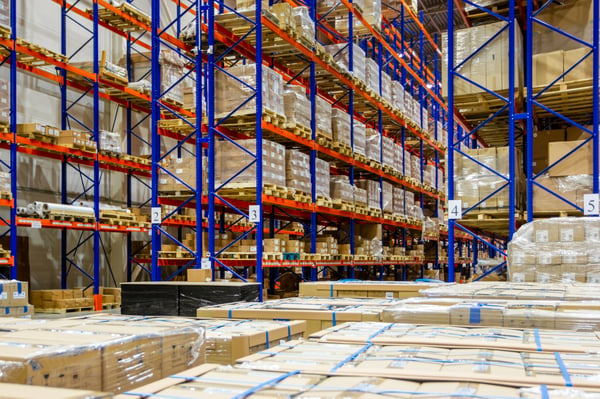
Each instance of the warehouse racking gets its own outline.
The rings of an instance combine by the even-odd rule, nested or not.
[[[494,190],[468,206],[463,203],[462,220],[449,220],[449,231],[454,231],[454,226],[472,236],[474,244],[489,246],[490,251],[506,256],[506,244],[521,224],[535,218],[571,214],[597,214],[598,172],[598,28],[599,2],[594,0],[589,2],[589,14],[583,14],[591,21],[581,21],[581,12],[568,14],[569,7],[578,6],[585,2],[526,2],[526,6],[520,1],[496,2],[474,2],[466,0],[467,14],[452,1],[448,1],[448,26],[449,36],[447,56],[448,68],[448,107],[460,109],[469,125],[448,124],[449,144],[448,169],[452,170],[457,157],[468,160],[503,183]],[[506,63],[495,61],[506,69],[508,84],[501,88],[491,88],[466,72],[464,67],[491,48],[502,35],[507,36],[505,49],[495,53],[495,57],[505,57]],[[479,21],[500,22],[502,26],[490,33],[477,32],[482,36],[478,46],[457,49],[456,37],[460,34],[453,26],[457,9],[470,27],[469,15],[476,15]],[[585,139],[576,142],[554,159],[548,159],[548,143],[541,135],[551,128],[566,132],[562,140],[567,140],[567,131],[571,126],[584,133]],[[508,173],[501,171],[475,155],[474,149],[506,146],[509,156]],[[585,158],[577,158],[578,170],[569,172],[574,182],[564,182],[564,188],[552,183],[553,175],[548,172],[574,161],[573,154],[582,154]],[[502,211],[497,212],[480,209],[482,204],[507,189],[510,204]],[[456,194],[456,173],[448,173],[448,200],[460,199],[462,195]],[[584,49],[572,60],[563,62],[567,51]],[[524,63],[524,80],[520,81],[518,62]],[[494,273],[505,266],[504,261],[485,274]],[[522,28],[525,41],[522,54],[519,40]],[[466,94],[456,89],[465,87],[476,88]],[[526,177],[524,187],[519,184],[521,174]],[[583,79],[581,71],[589,67],[589,73]],[[552,205],[549,210],[542,206],[551,201]],[[586,162],[590,162],[589,172],[584,171]],[[573,79],[574,71],[579,72],[578,79]],[[449,247],[453,242],[452,233],[449,238]],[[520,163],[519,152],[525,158]],[[450,259],[448,269],[454,268]],[[548,141],[561,141],[560,137]],[[583,155],[588,146],[590,151]]]
[[[2,261],[16,266],[16,227],[61,229],[61,283],[66,289],[69,272],[74,268],[89,278],[98,294],[103,268],[112,269],[103,242],[104,234],[123,233],[127,238],[127,280],[131,280],[135,266],[150,274],[152,280],[171,279],[187,268],[206,266],[207,259],[213,271],[228,271],[244,280],[253,266],[260,281],[263,268],[269,268],[272,284],[280,267],[303,267],[303,279],[314,279],[337,268],[353,278],[355,268],[379,266],[379,278],[383,278],[385,266],[397,266],[397,277],[406,279],[407,265],[423,265],[424,259],[378,260],[350,256],[343,260],[321,259],[263,259],[261,245],[257,246],[256,259],[230,259],[218,256],[228,248],[215,248],[216,234],[236,230],[261,242],[262,236],[283,233],[310,237],[311,251],[315,250],[317,235],[324,226],[345,230],[353,253],[355,227],[366,223],[385,227],[385,238],[392,237],[396,245],[422,239],[423,225],[415,220],[382,213],[383,193],[379,199],[379,213],[366,213],[353,209],[340,209],[320,200],[316,190],[315,172],[312,177],[310,198],[303,201],[262,193],[261,172],[256,176],[254,196],[241,198],[224,194],[215,181],[215,143],[224,139],[231,142],[249,135],[247,129],[238,132],[215,114],[215,73],[226,71],[222,61],[256,63],[255,109],[257,147],[251,151],[259,172],[262,164],[261,138],[268,138],[309,154],[313,173],[317,158],[335,162],[334,172],[350,178],[368,177],[377,181],[380,191],[385,181],[417,194],[421,208],[430,208],[437,217],[445,199],[437,173],[435,186],[424,185],[422,169],[419,178],[407,178],[403,172],[382,168],[382,152],[374,163],[335,148],[318,134],[315,115],[319,97],[332,104],[418,155],[421,169],[428,163],[439,169],[445,151],[443,127],[447,112],[440,95],[437,45],[423,27],[423,15],[418,16],[403,0],[396,9],[384,10],[383,25],[373,25],[347,0],[318,16],[316,4],[309,4],[314,36],[327,35],[330,42],[359,43],[369,58],[378,62],[379,84],[384,70],[390,73],[420,104],[415,120],[383,100],[381,84],[377,91],[368,89],[363,81],[353,76],[353,46],[347,46],[350,60],[347,71],[340,70],[326,55],[318,42],[311,48],[276,23],[259,3],[251,14],[235,11],[221,2],[168,2],[174,11],[166,14],[155,0],[148,14],[102,0],[94,1],[91,10],[80,4],[53,0],[61,14],[61,54],[48,53],[44,48],[30,46],[17,36],[19,4],[11,0],[11,34],[0,39],[6,51],[4,61],[10,64],[10,133],[2,133],[10,155],[12,197],[1,202],[10,209],[10,220],[4,220],[11,238],[11,255]],[[61,92],[61,130],[76,127],[90,132],[100,148],[101,107],[115,107],[125,120],[126,150],[123,155],[66,147],[17,135],[17,73],[24,73],[59,84]],[[16,158],[18,153],[47,157],[61,162],[61,200],[65,205],[86,198],[93,198],[94,217],[90,220],[53,220],[17,217]],[[306,87],[311,103],[310,136],[302,136],[262,115],[262,68],[272,67],[287,83]],[[101,223],[102,178],[109,171],[127,174],[126,206],[158,211],[158,219],[132,226]],[[151,65],[143,77],[151,80],[151,89],[130,86],[105,74],[101,38],[106,33],[122,40],[126,45],[125,64],[130,76],[141,59]],[[161,71],[162,51],[172,51],[182,63],[183,75],[165,85]],[[193,158],[195,177],[188,181],[166,165],[172,156]],[[171,95],[191,80],[196,88],[193,107],[185,107]],[[251,26],[238,36],[219,22],[225,13]],[[276,39],[280,50],[288,51],[286,58],[278,58],[261,46],[265,39]],[[81,250],[93,251],[93,265],[91,273],[76,259]],[[68,195],[67,182],[74,170],[82,192],[74,197]],[[166,193],[159,190],[161,176],[172,178],[181,188]],[[87,64],[68,62],[67,56],[76,55],[85,48],[93,57]],[[403,24],[410,17],[420,29],[409,40]],[[248,224],[249,206],[258,205],[262,216]],[[89,101],[93,112],[83,117],[74,110]],[[465,235],[458,234],[462,251],[473,252]],[[424,50],[426,42],[435,49],[433,62],[427,60]],[[162,249],[168,244],[178,247],[177,256],[169,257]],[[66,27],[75,26],[82,31],[81,37],[69,37]],[[134,187],[141,187],[150,199],[134,198]],[[445,263],[436,256],[427,260],[436,269]],[[303,233],[289,228],[293,220],[304,225]],[[225,222],[226,215],[239,214],[238,222]],[[431,131],[421,127],[433,119]],[[192,239],[183,238],[188,232],[197,233]],[[16,277],[16,267],[10,268],[11,277]],[[203,244],[202,229],[209,238]],[[141,154],[151,154],[150,162]],[[204,188],[203,172],[208,175]],[[294,8],[302,3],[289,2]],[[150,133],[143,132],[149,123]],[[425,239],[439,240],[435,235]]]

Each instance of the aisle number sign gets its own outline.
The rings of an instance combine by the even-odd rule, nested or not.
[[[584,215],[595,216],[599,215],[600,194],[584,194]]]
[[[259,205],[250,205],[249,208],[249,221],[252,223],[259,223],[261,220],[261,210]]]
[[[462,200],[448,200],[448,219],[454,219],[452,220],[462,219]]]
[[[151,223],[154,224],[161,224],[162,220],[162,211],[161,207],[152,207],[151,210]]]

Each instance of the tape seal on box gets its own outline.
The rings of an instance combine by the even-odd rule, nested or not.
[[[481,307],[482,306],[478,305],[469,309],[469,323],[472,324],[480,324],[481,320]]]
[[[565,382],[565,386],[567,387],[571,387],[573,386],[571,378],[566,366],[562,359],[560,353],[555,351],[554,355],[562,375]]]
[[[539,352],[542,352],[542,347],[539,332],[540,331],[536,328],[533,332],[534,332],[534,337],[536,346],[536,350]]]

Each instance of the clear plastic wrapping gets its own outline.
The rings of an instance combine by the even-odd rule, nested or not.
[[[388,101],[388,103],[393,104],[392,84],[392,80],[390,76],[384,71],[382,71],[381,76],[381,94],[383,99]]]
[[[535,179],[538,184],[559,195],[565,199],[583,208],[584,206],[584,196],[593,192],[593,175],[577,175],[551,177],[547,173]],[[558,198],[541,187],[534,185],[533,190],[535,201],[533,201],[534,212],[567,212],[575,210],[571,205]]]
[[[406,112],[405,101],[405,91],[403,85],[398,81],[396,80],[392,82],[392,103],[394,107],[404,113]]]
[[[311,104],[305,93],[305,89],[303,87],[296,85],[286,85],[283,95],[284,101],[284,109],[286,120],[289,123],[297,124],[306,128],[311,128]]]
[[[383,202],[382,207],[383,211],[392,213],[394,208],[393,205],[393,185],[387,181],[383,181],[382,184],[382,196]]]
[[[366,156],[370,159],[379,162],[381,158],[381,136],[375,129],[367,128],[366,131]]]
[[[117,133],[101,130],[99,134],[99,142],[100,150],[108,151],[118,153],[122,153],[121,140],[121,134]]]
[[[310,44],[314,43],[315,27],[313,22],[310,16],[308,7],[302,6],[292,7],[292,18],[294,30],[296,33],[305,43]]]
[[[332,110],[332,122],[333,140],[339,143],[347,145],[349,147],[351,146],[350,133],[350,124],[352,119],[351,115],[344,111],[338,108],[334,107]]]
[[[382,15],[382,7],[381,0],[364,0],[362,14],[365,19],[367,23],[378,28],[381,27]]]
[[[318,158],[316,160],[316,192],[317,196],[322,196],[325,198],[331,198],[330,181],[330,166],[328,162]]]
[[[508,70],[507,66],[510,61],[508,52],[509,32],[506,28],[506,22],[502,21],[465,29],[461,29],[454,32],[455,67],[477,50],[477,56],[469,59],[459,70],[462,75],[492,91],[507,90],[509,85]],[[457,78],[454,82],[455,95],[465,95],[482,92],[480,88],[465,81]],[[514,81],[516,92],[520,93],[523,86],[523,62],[522,57],[515,57],[514,61],[515,67]],[[447,60],[448,56],[448,34],[444,33],[441,40],[443,53],[442,62],[442,76],[447,76],[448,70]],[[514,47],[515,55],[523,52],[523,40],[521,30],[516,20],[513,28],[515,33]],[[447,97],[448,84],[444,78],[442,89],[443,95]],[[485,43],[502,29],[505,29],[490,43]]]
[[[353,152],[366,156],[366,126],[361,122],[354,120],[353,133]]]
[[[245,165],[250,164],[255,158],[229,141],[225,140],[216,142],[215,151],[215,179],[217,186],[228,180],[233,174],[239,170]],[[284,187],[286,184],[285,164],[286,154],[285,147],[280,144],[266,140],[262,140],[263,154],[262,159],[263,179],[263,183],[268,184],[274,184]],[[255,163],[231,181],[229,187],[234,187],[235,184],[241,185],[245,187],[252,187],[256,181],[256,164]],[[246,149],[251,153],[255,153],[256,147],[256,139],[246,139],[244,140],[237,140],[236,144]]]
[[[368,206],[368,197],[367,190],[364,189],[356,186],[354,186],[354,201],[356,205]]]
[[[354,201],[353,186],[349,182],[348,177],[344,176],[332,176],[330,182],[330,188],[331,196],[334,200],[338,200],[345,201],[351,203]]]
[[[364,179],[356,181],[356,186],[360,188],[365,189],[367,193],[367,205],[372,208],[381,209],[380,204],[380,189],[379,182],[373,180]]]
[[[381,136],[382,146],[382,164],[394,167],[395,154],[396,144],[392,138],[385,136]]]
[[[330,103],[324,99],[316,95],[316,122],[317,132],[329,138],[333,138],[332,131],[332,107]]]
[[[404,197],[404,189],[400,187],[394,186],[393,189],[393,212],[401,215],[405,214],[404,205],[405,204]]]
[[[411,163],[412,156],[410,152],[408,150],[404,149],[403,164],[403,168],[400,169],[401,173],[403,171],[404,176],[413,177],[412,166],[412,161]]]
[[[367,57],[365,67],[365,76],[366,80],[365,82],[369,88],[379,95],[380,94],[379,73],[379,66],[377,61]]]
[[[349,46],[345,43],[340,44],[326,45],[326,50],[333,55],[335,61],[336,61],[343,71],[350,73],[349,68]],[[352,76],[362,81],[366,81],[365,74],[365,68],[366,60],[364,51],[356,44],[352,42],[353,59],[352,72]]]
[[[510,281],[521,282],[553,283],[558,282],[583,282],[600,283],[600,250],[596,248],[600,242],[600,219],[591,217],[571,218],[553,218],[536,220],[521,227],[514,236],[508,247],[508,275]]]
[[[176,158],[170,159],[168,164],[164,165],[169,172],[175,176],[174,177],[167,173],[161,173],[159,177],[159,190],[164,191],[178,191],[180,190],[185,191],[189,190],[186,184],[192,187],[196,187],[196,159],[191,157],[185,158]]]
[[[129,317],[105,315],[93,315],[62,320],[50,320],[41,325],[34,321],[30,329],[22,323],[18,329],[5,331],[0,340],[0,370],[8,362],[13,367],[18,364],[18,373],[0,373],[4,382],[24,383],[57,387],[99,390],[116,393],[126,391],[203,363],[205,359],[204,329],[192,320],[187,321],[166,319],[137,318],[133,320]]]
[[[235,115],[252,115],[256,113],[256,102],[255,98],[245,103],[244,102],[255,93],[256,81],[256,64],[246,64],[244,65],[237,65],[227,69],[227,73],[221,71],[217,71],[216,78],[216,89],[215,110],[217,118],[222,118],[228,115],[231,111],[236,110]],[[262,102],[263,112],[268,111],[274,113],[283,117],[285,115],[283,89],[283,81],[281,75],[266,66],[262,66]],[[244,104],[244,105],[237,109],[243,102]],[[244,84],[237,80],[241,80]]]
[[[298,150],[285,150],[286,168],[285,167],[286,183],[287,188],[298,192],[307,193],[311,193],[310,157],[306,154],[303,153]]]
[[[0,191],[6,193],[11,193],[11,177],[10,173],[6,172],[0,172]]]

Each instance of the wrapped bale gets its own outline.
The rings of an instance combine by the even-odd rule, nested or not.
[[[380,95],[379,67],[376,61],[367,57],[365,67],[365,74],[366,82],[367,86],[377,94]]]
[[[333,140],[341,144],[348,145],[346,146],[351,147],[350,132],[350,124],[352,119],[351,115],[344,111],[338,108],[332,108],[332,122]]]
[[[353,133],[353,149],[354,153],[360,154],[366,156],[366,125],[359,121],[354,120]]]
[[[391,183],[387,181],[383,181],[381,186],[382,188],[382,207],[383,211],[388,212],[393,212],[393,187],[394,187]]]
[[[317,124],[316,122],[317,133],[328,138],[333,138],[332,131],[332,107],[330,103],[324,99],[316,95],[316,112]]]
[[[331,198],[330,181],[330,166],[328,162],[318,158],[316,160],[316,192],[317,196],[321,196],[327,199]]]
[[[220,185],[231,177],[234,172],[239,170],[244,165],[250,164],[255,158],[229,141],[225,140],[216,142],[215,155],[215,180],[217,185]],[[262,140],[263,152],[263,183],[276,185],[284,187],[286,183],[285,164],[285,147],[280,144],[266,140]],[[232,180],[229,184],[245,187],[254,187],[256,180],[256,163]],[[237,140],[236,144],[254,153],[256,148],[256,139],[246,139],[244,140]]]
[[[381,158],[381,136],[376,130],[371,128],[366,128],[366,156],[370,159],[379,162]]]
[[[345,43],[340,44],[326,45],[326,49],[331,55],[332,53],[334,59],[344,72],[350,73],[349,60],[349,45]],[[352,73],[351,71],[352,76],[364,82],[365,80],[365,68],[366,60],[364,51],[356,43],[352,43],[353,58]]]
[[[367,190],[364,189],[356,186],[354,186],[354,199],[355,205],[366,206],[364,207],[368,206],[368,197]]]
[[[349,182],[348,177],[344,176],[331,176],[331,182],[330,187],[332,199],[335,201],[342,201],[350,203],[353,203],[354,200],[353,187]]]
[[[235,116],[252,115],[256,113],[256,98],[245,103],[243,102],[255,94],[253,87],[256,87],[256,64],[246,64],[244,65],[237,65],[227,69],[227,73],[221,71],[217,71],[216,76],[216,88],[215,111],[217,118],[222,118],[226,116],[235,109]],[[283,87],[283,81],[281,75],[266,66],[262,66],[262,105],[263,113],[270,113],[285,118]],[[244,85],[229,75],[234,76],[245,83]],[[244,103],[240,108],[236,110],[242,103]]]
[[[286,119],[288,126],[297,125],[304,127],[310,130],[311,124],[311,104],[306,96],[304,87],[296,85],[288,86],[287,85],[283,93],[284,103],[284,110]]]
[[[307,194],[311,192],[310,163],[310,157],[306,154],[303,153],[298,150],[287,150],[285,154],[286,164],[285,172],[286,174],[286,185],[288,189]]]
[[[367,191],[367,206],[372,208],[381,209],[380,204],[380,189],[379,182],[372,180],[365,179],[356,181],[356,186],[363,189]]]

